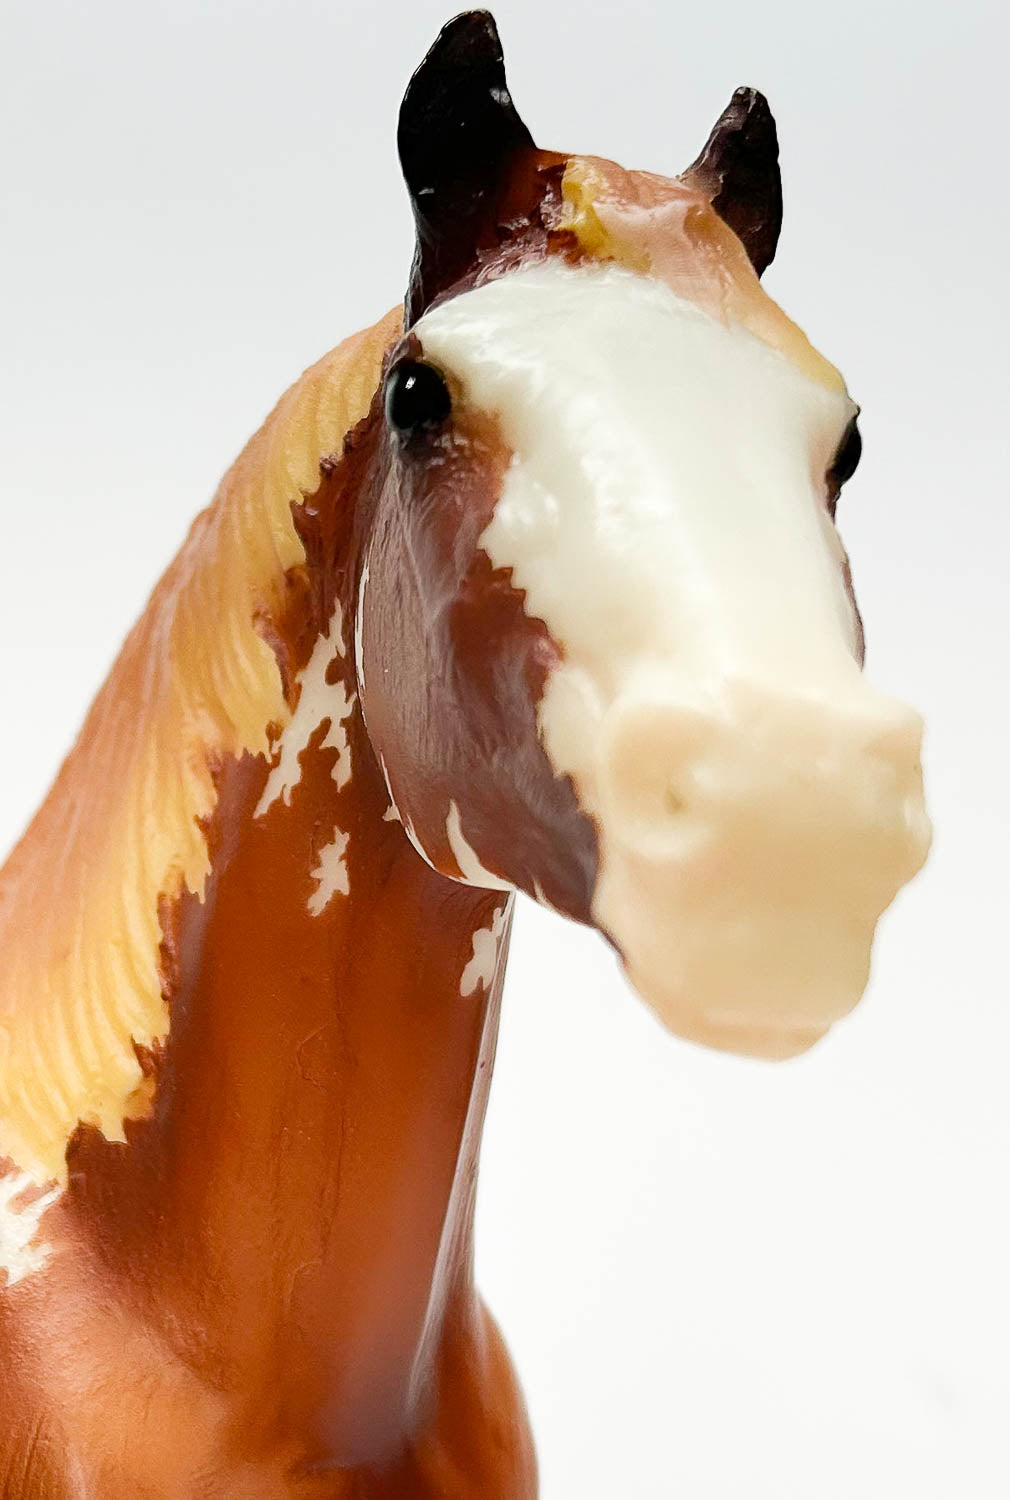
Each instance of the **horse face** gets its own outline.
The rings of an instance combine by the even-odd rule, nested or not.
[[[365,718],[403,821],[430,863],[455,879],[519,885],[602,930],[619,950],[632,982],[670,1028],[713,1045],[778,1057],[809,1047],[862,994],[876,919],[924,860],[930,835],[922,803],[919,717],[871,688],[861,674],[862,634],[833,514],[839,486],[856,459],[855,409],[840,378],[765,295],[757,279],[777,240],[777,172],[767,172],[770,116],[746,93],[737,95],[695,166],[676,183],[573,157],[566,166],[556,238],[493,266],[481,245],[472,273],[443,288],[420,229],[411,336],[394,357],[386,385],[386,462],[358,618]],[[765,197],[741,207],[733,176]]]

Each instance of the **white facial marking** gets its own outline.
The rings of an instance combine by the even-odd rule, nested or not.
[[[460,981],[460,993],[463,998],[470,996],[480,986],[486,990],[490,988],[498,965],[502,935],[505,931],[514,898],[510,896],[508,900],[493,913],[489,926],[478,929],[473,935],[473,953],[462,973]]]
[[[324,720],[330,720],[330,727],[322,743],[323,748],[334,748],[339,752],[331,774],[339,790],[346,784],[351,774],[351,757],[345,724],[355,705],[355,696],[348,693],[343,683],[330,684],[326,681],[327,673],[335,660],[345,655],[342,610],[338,601],[327,632],[318,638],[309,661],[298,678],[300,693],[294,714],[281,735],[279,758],[271,771],[254,814],[256,818],[264,816],[279,798],[289,807],[292,792],[301,780],[300,757],[308,747],[312,737]]]
[[[483,888],[513,891],[514,887],[493,874],[484,867],[463,834],[459,807],[454,800],[450,800],[446,824],[446,831],[451,850],[461,872],[458,883],[473,884]],[[379,761],[390,804],[383,816],[385,821],[399,821],[414,849],[430,868],[443,874],[423,846],[411,819],[402,814],[397,804],[384,758],[380,752]]]
[[[471,884],[486,888],[510,891],[514,888],[511,884],[486,869],[462,832],[460,811],[456,801],[450,800],[446,831],[451,850],[460,870],[463,883]]]
[[[762,678],[796,687],[797,672],[817,694],[860,685],[853,616],[841,573],[842,551],[822,497],[823,477],[854,406],[846,395],[809,381],[777,352],[738,325],[724,326],[661,283],[616,266],[574,268],[553,261],[516,272],[434,308],[416,326],[426,355],[462,378],[468,399],[497,416],[514,457],[483,544],[495,565],[511,566],[530,607],[589,668],[596,685],[611,695],[642,650],[683,674],[760,672]]]
[[[0,1271],[6,1272],[7,1285],[12,1286],[45,1266],[52,1254],[52,1245],[34,1243],[44,1213],[62,1195],[59,1188],[52,1189],[19,1208],[14,1207],[14,1201],[29,1190],[37,1190],[37,1184],[25,1173],[19,1171],[0,1178]]]
[[[482,544],[495,567],[510,568],[528,613],[543,620],[564,656],[548,679],[538,713],[541,739],[557,773],[572,776],[581,804],[597,825],[600,862],[592,915],[621,948],[632,980],[676,1030],[740,1050],[782,1053],[807,1044],[862,993],[875,919],[924,859],[929,829],[922,807],[918,716],[872,690],[858,669],[854,615],[844,581],[844,555],[824,499],[825,475],[854,408],[846,393],[820,385],[741,325],[721,323],[662,283],[615,265],[572,267],[555,260],[511,273],[433,308],[416,325],[424,355],[457,377],[467,402],[492,414],[514,456]]]

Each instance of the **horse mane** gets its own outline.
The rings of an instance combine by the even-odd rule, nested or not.
[[[185,889],[201,896],[210,865],[205,830],[216,801],[214,768],[224,757],[271,754],[272,738],[291,718],[282,672],[267,634],[283,605],[286,575],[305,560],[291,507],[318,487],[321,459],[339,450],[346,433],[365,415],[379,380],[384,355],[402,328],[399,308],[323,357],[288,390],[223,480],[211,505],[196,521],[114,664],[46,800],[0,873],[0,1159],[8,1157],[37,1182],[64,1181],[66,1144],[79,1121],[96,1124],[109,1140],[124,1140],[124,1120],[145,1113],[147,1102],[141,1056],[165,1038],[170,1026],[162,972],[161,910]]]

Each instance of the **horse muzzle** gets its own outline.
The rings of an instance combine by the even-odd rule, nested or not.
[[[931,837],[922,792],[920,717],[858,679],[836,702],[792,699],[742,683],[715,693],[708,703],[691,703],[665,692],[622,694],[612,703],[600,726],[594,801],[600,844],[600,869],[593,900],[593,918],[621,952],[630,980],[670,1030],[710,1045],[755,1056],[782,1057],[804,1050],[859,1001],[868,979],[872,938],[879,916],[924,863]]]

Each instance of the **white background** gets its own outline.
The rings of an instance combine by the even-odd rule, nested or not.
[[[502,0],[497,8],[515,98],[540,143],[672,174],[690,161],[735,85],[763,87],[780,122],[787,222],[769,287],[843,371],[864,409],[865,465],[844,498],[843,527],[868,628],[872,676],[926,712],[928,790],[938,833],[931,865],[881,926],[872,990],[856,1015],[806,1059],[776,1068],[710,1055],[664,1036],[625,987],[600,939],[524,906],[519,912],[478,1216],[480,1276],[526,1382],[548,1500],[1005,1500],[1010,1491],[1008,1315],[1008,736],[1007,28],[995,2],[848,5],[732,0],[710,5]],[[123,634],[221,472],[300,368],[401,297],[412,243],[394,149],[396,109],[407,77],[449,11],[434,2],[3,1],[0,40],[1,361],[0,376],[0,843],[11,843],[42,794]]]

